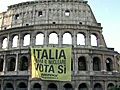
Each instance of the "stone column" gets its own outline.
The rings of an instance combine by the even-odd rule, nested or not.
[[[8,43],[7,47],[8,49],[12,47],[12,37],[11,39],[8,33],[7,40],[8,38],[7,43],[8,41],[7,45]]]
[[[3,58],[4,58],[3,68],[3,72],[5,72],[7,67],[6,66],[6,56],[5,53]]]
[[[113,71],[116,72],[117,70],[116,58],[116,55],[114,55],[113,58]]]
[[[58,86],[58,89],[56,90],[61,90],[61,88],[60,84],[56,85]]]
[[[97,40],[98,44],[98,46],[101,47],[103,47],[102,42],[102,38],[100,33],[97,38],[98,38],[98,42]]]
[[[29,79],[28,81],[28,89],[26,90],[31,90],[31,84]]]
[[[15,70],[16,74],[18,71],[19,65],[18,67],[19,63],[18,65],[19,61],[18,52],[16,55],[16,61]]]
[[[100,47],[101,47],[101,40],[100,35],[98,35],[97,40],[97,46]]]
[[[41,90],[47,90],[48,86],[44,81],[42,84]]]
[[[72,44],[75,48],[77,44],[77,37],[75,31],[72,36],[73,36],[72,39]]]
[[[85,42],[86,46],[91,46],[91,37],[89,33],[89,32],[86,33]]]
[[[102,56],[102,62],[101,67],[103,68],[101,68],[105,73],[106,71],[106,60],[104,54]]]
[[[34,33],[32,33],[30,39],[30,46],[34,46],[35,44],[35,38],[36,38]]]
[[[107,82],[104,82],[104,90],[107,90]]]
[[[90,71],[90,74],[93,70],[93,63],[92,56],[90,55],[88,55],[87,60],[88,63],[87,64],[88,68],[87,66],[88,71]]]
[[[73,89],[76,90],[78,90],[78,88]]]
[[[2,48],[2,43],[3,43],[2,39],[0,39],[0,48]]]
[[[19,42],[18,46],[20,49],[23,45],[23,39],[24,39],[23,35],[19,34],[18,39],[18,44]]]
[[[93,76],[90,76],[90,81],[88,86],[88,90],[93,90]]]
[[[4,90],[4,82],[5,81],[1,80],[1,88],[0,89],[3,90]]]
[[[61,48],[62,45],[62,37],[61,32],[60,30],[58,37],[58,43]]]
[[[14,90],[17,90],[17,80],[14,80],[13,85]]]
[[[46,29],[44,35],[45,35],[44,38],[44,43],[46,47],[48,44],[48,38],[49,40],[48,35]]]
[[[114,58],[115,70],[116,72],[117,70],[117,55],[115,55]]]
[[[78,71],[78,58],[76,52],[74,50],[73,54],[74,58],[73,56],[73,69],[75,75]]]

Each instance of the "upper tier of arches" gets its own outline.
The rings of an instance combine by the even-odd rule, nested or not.
[[[59,47],[66,45],[75,46],[73,47],[87,46],[102,47],[100,46],[105,47],[106,47],[105,42],[104,44],[103,39],[100,35],[102,34],[98,32],[95,33],[91,32],[91,33],[84,31],[81,30],[76,32],[77,31],[68,31],[70,30],[62,32],[57,30],[55,31],[56,30],[49,31],[45,31],[39,30],[41,31],[27,31],[29,32],[24,31],[16,33],[12,33],[3,35],[0,36],[0,48],[5,49],[12,48],[16,48],[29,46],[33,46],[37,45],[35,46],[41,45],[45,46],[48,45],[52,45],[61,46]]]

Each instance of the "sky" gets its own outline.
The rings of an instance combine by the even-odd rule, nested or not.
[[[101,23],[101,25],[103,28],[103,34],[105,41],[107,45],[107,47],[111,48],[115,48],[115,51],[118,51],[120,53],[120,28],[119,29],[120,23],[120,0],[87,0],[89,5],[90,5],[98,23]],[[0,0],[0,12],[6,11],[7,10],[7,6],[18,3],[28,1],[34,1],[32,0]]]

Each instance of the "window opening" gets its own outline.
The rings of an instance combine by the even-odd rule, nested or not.
[[[24,56],[20,58],[19,65],[19,69],[22,71],[28,70],[28,58],[25,56]]]
[[[63,36],[63,44],[72,44],[72,38],[70,33],[65,33]]]
[[[101,69],[100,59],[98,57],[94,57],[93,60],[93,70],[96,71],[100,71]]]
[[[85,45],[85,38],[84,34],[80,33],[78,33],[77,36],[77,45]]]
[[[18,20],[19,18],[19,14],[16,14],[15,16],[15,20]]]
[[[23,46],[27,46],[30,45],[30,34],[26,34],[24,37],[24,39]]]
[[[36,39],[35,44],[38,45],[43,45],[44,43],[44,34],[40,33],[36,35]]]
[[[80,57],[78,59],[78,70],[81,71],[86,71],[86,60],[84,56]]]
[[[18,45],[18,36],[17,35],[13,37],[12,47],[17,47]]]
[[[65,16],[70,16],[70,11],[69,10],[65,10]]]
[[[55,33],[51,33],[49,36],[49,44],[58,44],[58,35]]]
[[[38,17],[39,15],[40,17],[44,15],[43,14],[42,11],[39,11],[38,13]]]

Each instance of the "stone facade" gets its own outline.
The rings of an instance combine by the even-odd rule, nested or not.
[[[0,89],[3,90],[109,90],[113,87],[120,87],[120,54],[113,49],[115,48],[108,48],[103,37],[101,24],[97,22],[92,11],[90,7],[87,3],[87,1],[79,0],[41,0],[37,1],[25,2],[9,6],[7,11],[0,14]],[[38,79],[31,79],[31,66],[30,47],[68,47],[72,47],[72,81],[66,81],[62,82],[58,81],[46,81]],[[67,41],[66,39],[67,36]],[[93,39],[94,36],[94,41]]]

